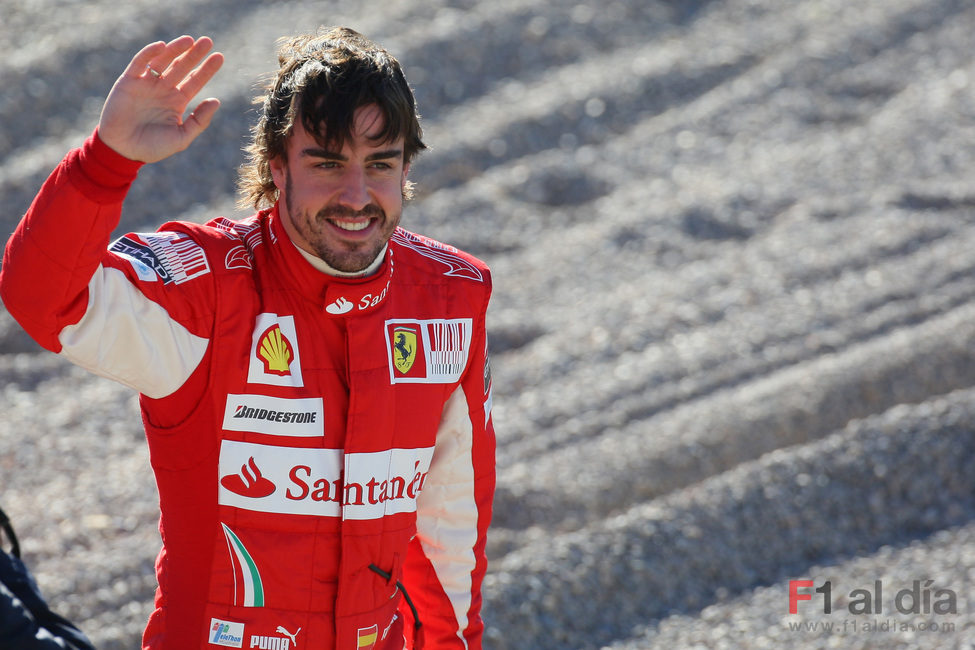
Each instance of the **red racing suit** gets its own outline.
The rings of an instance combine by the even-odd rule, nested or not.
[[[109,149],[95,134],[69,154],[48,179],[7,246],[0,281],[0,294],[12,316],[43,346],[84,367],[137,389],[160,499],[162,549],[155,564],[159,586],[142,645],[153,650],[232,647],[253,648],[398,649],[412,644],[414,618],[402,599],[403,587],[416,605],[427,648],[481,648],[480,589],[486,567],[485,540],[494,488],[494,440],[485,317],[491,284],[487,266],[463,252],[398,228],[378,271],[366,279],[340,279],[317,271],[288,239],[274,208],[238,222],[219,218],[206,224],[168,223],[154,233],[128,234],[109,244],[126,194],[140,166]]]

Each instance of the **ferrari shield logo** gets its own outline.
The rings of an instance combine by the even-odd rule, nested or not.
[[[386,321],[385,334],[391,383],[420,383],[447,384],[459,381],[467,365],[474,322],[469,318],[452,319],[392,319]]]
[[[394,366],[400,373],[405,374],[409,372],[413,365],[416,358],[417,344],[417,333],[416,329],[404,326],[397,326],[393,332],[393,341],[392,350]]]

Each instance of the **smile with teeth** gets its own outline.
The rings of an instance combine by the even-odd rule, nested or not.
[[[373,220],[369,219],[362,221],[354,221],[336,220],[334,219],[330,222],[339,228],[349,231],[360,231],[366,229]]]

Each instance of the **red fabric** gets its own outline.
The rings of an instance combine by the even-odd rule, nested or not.
[[[266,642],[320,648],[394,647],[404,625],[399,579],[417,604],[429,648],[481,647],[480,588],[486,566],[484,544],[494,486],[494,432],[490,421],[485,316],[491,285],[487,267],[465,253],[401,230],[393,237],[380,271],[369,279],[341,280],[316,271],[290,243],[273,209],[236,223],[221,218],[207,224],[169,223],[156,234],[129,234],[105,250],[138,165],[109,150],[96,136],[68,156],[51,176],[6,248],[0,292],[12,315],[45,347],[61,352],[66,327],[83,332],[90,309],[109,310],[112,319],[156,318],[132,310],[162,308],[165,321],[206,347],[202,360],[177,379],[179,388],[164,397],[141,399],[151,461],[160,495],[162,550],[156,565],[160,587],[143,643],[152,650],[227,647]],[[460,624],[443,582],[443,559],[429,560],[417,538],[417,499],[441,493],[434,481],[455,469],[430,466],[443,444],[441,413],[453,394],[463,400],[466,412],[450,432],[452,447],[463,450],[458,476],[473,477],[443,509],[445,521],[457,514],[461,530],[470,520],[470,549],[447,549],[449,556],[470,557]],[[159,346],[160,354],[194,355],[175,334],[172,340],[105,344],[95,371],[109,373],[132,352],[131,345]],[[88,283],[98,268],[116,285],[114,303],[90,305]],[[394,577],[385,581],[367,568],[373,563]]]
[[[104,255],[112,230],[118,225],[122,201],[142,164],[125,159],[102,143],[95,132],[81,148],[71,151],[48,178],[21,223],[8,241],[0,274],[0,296],[10,312],[41,346],[56,352],[60,351],[58,335],[63,327],[79,320],[87,307],[87,284]],[[16,269],[16,278],[9,278],[10,269]]]

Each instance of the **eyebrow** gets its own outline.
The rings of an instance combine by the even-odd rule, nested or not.
[[[345,162],[349,159],[340,153],[320,148],[309,147],[302,150],[301,157],[310,157]],[[396,148],[374,152],[365,157],[367,162],[378,160],[384,160],[394,158],[402,158],[404,150]]]

